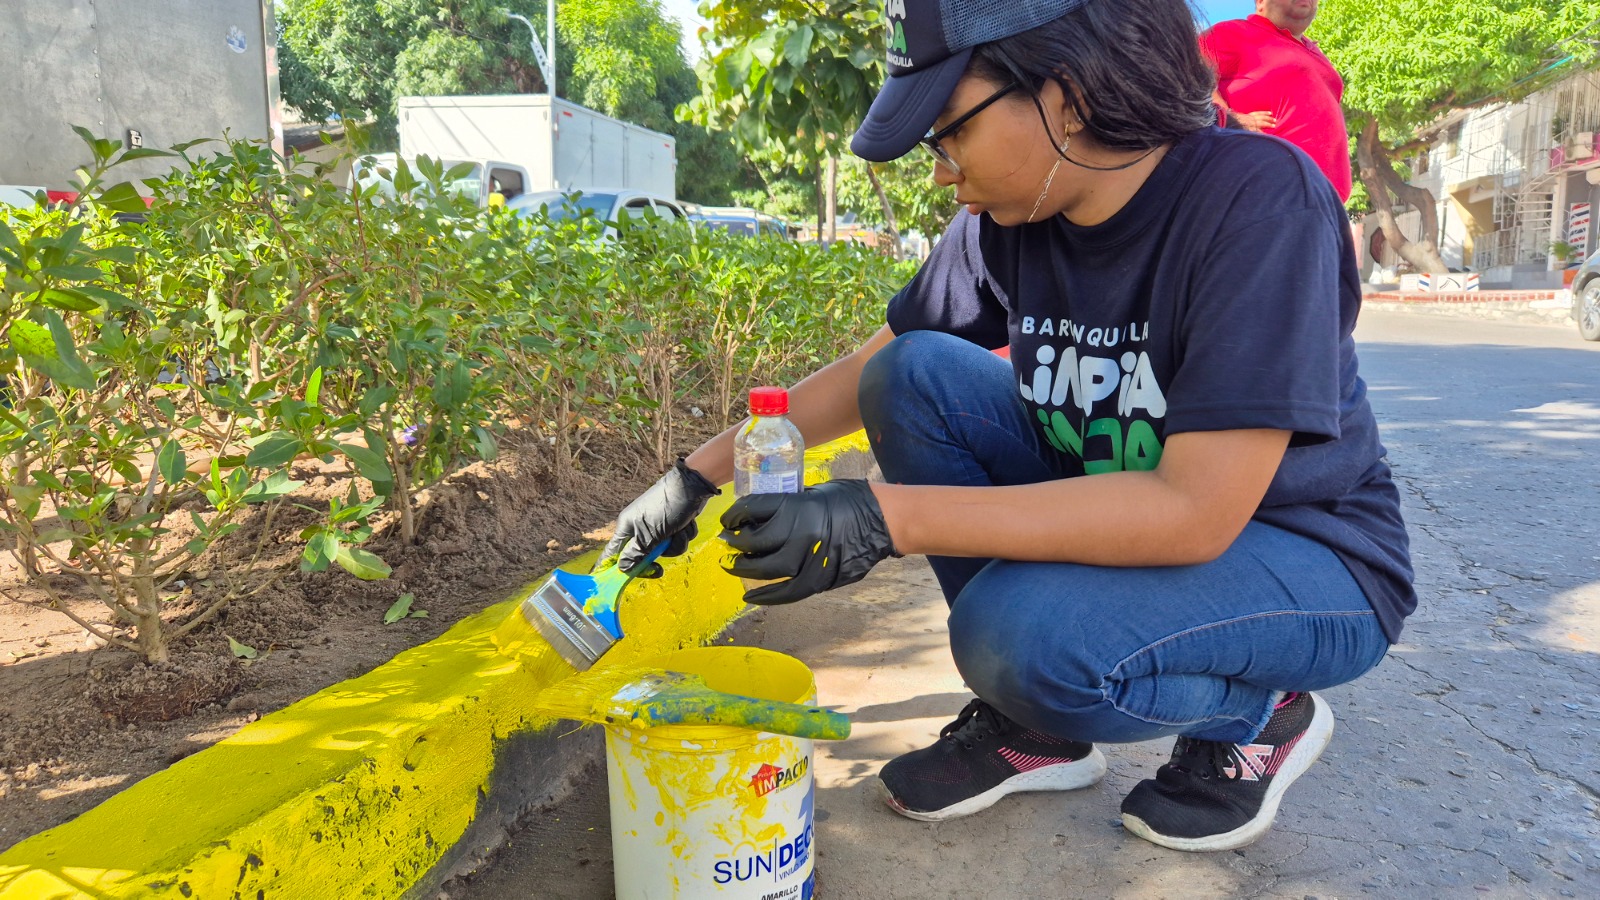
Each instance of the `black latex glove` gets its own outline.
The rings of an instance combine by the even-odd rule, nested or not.
[[[899,556],[892,544],[882,512],[868,483],[862,480],[831,481],[795,494],[755,494],[738,499],[720,518],[725,530],[720,536],[740,553],[724,569],[734,575],[761,580],[788,579],[747,591],[743,599],[752,604],[776,604],[793,602],[815,594],[861,580],[875,564],[888,556]]]
[[[652,547],[671,538],[663,556],[677,556],[684,553],[689,543],[697,534],[696,520],[710,498],[721,493],[719,489],[679,458],[674,467],[619,513],[614,536],[603,549],[599,558],[601,562],[618,555],[618,566],[624,571],[630,571],[642,561]],[[647,571],[635,573],[637,577],[660,577],[660,565],[652,564]]]

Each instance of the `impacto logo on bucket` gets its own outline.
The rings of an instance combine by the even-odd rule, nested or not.
[[[675,726],[637,731],[613,725],[606,728],[607,764],[617,899],[633,900],[809,900],[813,896],[815,859],[813,741],[725,726]],[[815,702],[815,685],[809,671],[798,660],[755,648],[709,647],[677,651],[655,663],[665,669],[703,675],[714,688],[782,702]]]
[[[808,760],[801,759],[785,770],[764,762],[751,778],[752,789],[757,796],[763,796],[781,788],[792,786],[808,771]]]

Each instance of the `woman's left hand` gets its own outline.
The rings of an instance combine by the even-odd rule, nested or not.
[[[888,556],[897,556],[883,514],[868,482],[861,480],[842,480],[825,483],[796,494],[754,494],[739,499],[721,516],[722,538],[739,553],[725,570],[734,575],[757,580],[787,579],[747,591],[744,599],[751,604],[777,604],[793,602],[817,593],[860,581],[875,564]]]

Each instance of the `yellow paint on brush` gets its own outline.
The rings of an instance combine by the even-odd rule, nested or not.
[[[527,646],[514,657],[501,653],[490,636],[517,608],[508,600],[458,623],[440,638],[410,650],[364,676],[343,682],[249,725],[228,739],[135,784],[70,822],[32,837],[0,854],[0,900],[55,900],[59,898],[398,898],[419,881],[465,833],[491,783],[495,744],[515,732],[550,727],[554,721],[531,706],[534,695],[572,670],[550,650]],[[632,584],[620,609],[625,638],[606,655],[609,664],[630,665],[712,638],[745,610],[740,583],[719,569],[715,541],[705,541],[667,565],[665,577]],[[859,435],[807,454],[810,482],[823,481],[834,458],[866,446]],[[708,507],[700,522],[701,534],[715,535],[727,494]],[[572,564],[586,571],[593,554]]]

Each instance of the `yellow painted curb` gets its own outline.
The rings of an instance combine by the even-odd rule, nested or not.
[[[522,665],[497,652],[489,637],[521,599],[521,594],[464,620],[430,643],[413,648],[364,676],[338,684],[251,724],[233,736],[137,783],[72,821],[27,839],[0,856],[0,900],[80,898],[397,898],[422,881],[471,826],[492,785],[496,746],[515,733],[548,729],[555,723],[535,712],[528,701],[543,686],[570,671],[537,659]],[[625,638],[607,655],[605,665],[624,664],[712,639],[745,610],[741,584],[717,566],[726,545],[702,539],[659,580],[634,582],[620,610]],[[826,480],[836,458],[868,449],[860,433],[807,453],[808,483]],[[716,520],[731,499],[726,491],[701,516],[701,535],[710,537],[721,529]],[[588,556],[569,564],[584,568]]]

